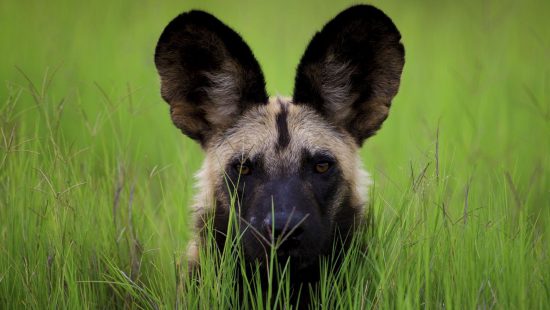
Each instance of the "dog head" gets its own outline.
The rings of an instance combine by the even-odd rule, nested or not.
[[[268,246],[275,246],[278,255],[292,258],[301,266],[307,266],[320,255],[332,249],[337,236],[349,234],[362,211],[366,199],[367,175],[362,169],[358,151],[363,142],[380,128],[387,116],[393,98],[397,93],[404,61],[404,52],[399,31],[385,14],[372,6],[360,5],[345,10],[324,26],[311,40],[297,68],[294,91],[292,98],[268,98],[262,71],[251,50],[238,34],[207,12],[193,11],[179,15],[164,30],[156,46],[155,61],[161,80],[161,95],[169,104],[173,123],[186,135],[199,142],[206,152],[205,162],[199,174],[198,213],[205,214],[214,209],[220,231],[226,224],[230,208],[234,208],[241,222],[242,240],[246,257],[251,260],[262,259]]]

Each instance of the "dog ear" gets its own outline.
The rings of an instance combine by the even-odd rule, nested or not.
[[[323,29],[315,35],[309,44],[298,66],[293,97],[293,101],[297,104],[310,105],[335,125],[345,129],[354,137],[359,145],[376,132],[387,117],[391,101],[398,91],[404,60],[404,46],[400,43],[401,35],[389,17],[375,7],[364,5],[358,5],[345,10],[325,25]]]
[[[228,128],[236,118],[251,106],[268,103],[263,74],[251,50],[238,34],[212,15],[201,11],[191,11],[179,15],[167,25],[160,37],[155,50],[155,63],[161,79],[161,94],[164,100],[169,103],[172,121],[183,133],[205,145],[208,140],[214,133]]]

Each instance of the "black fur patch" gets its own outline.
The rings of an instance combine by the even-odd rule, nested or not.
[[[281,105],[281,111],[276,117],[276,121],[278,136],[277,144],[276,146],[277,150],[281,150],[286,148],[290,142],[290,134],[288,128],[288,124],[287,120],[288,112],[287,108],[285,106]]]

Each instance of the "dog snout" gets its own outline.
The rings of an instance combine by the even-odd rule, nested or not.
[[[276,242],[282,243],[286,242],[299,243],[304,232],[305,227],[304,223],[307,219],[307,215],[295,210],[288,212],[277,212],[273,214],[268,214],[262,222],[262,229],[264,234],[268,240],[272,240]]]

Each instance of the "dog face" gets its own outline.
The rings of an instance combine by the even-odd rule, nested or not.
[[[404,51],[397,28],[385,14],[371,6],[362,5],[349,8],[338,15],[313,37],[298,66],[292,98],[268,98],[262,72],[250,49],[238,34],[211,15],[196,10],[179,15],[166,27],[157,44],[155,61],[161,80],[161,96],[169,103],[172,121],[185,134],[199,142],[206,152],[204,164],[198,175],[199,192],[195,206],[199,228],[206,217],[213,216],[216,231],[224,232],[227,228],[230,209],[234,208],[239,219],[245,256],[252,261],[264,259],[269,247],[275,247],[278,256],[292,259],[298,269],[305,268],[333,249],[337,241],[350,234],[360,218],[365,203],[368,179],[361,166],[357,151],[365,140],[376,132],[387,117],[391,101],[397,92],[404,61]],[[218,242],[224,242],[221,232]]]
[[[206,168],[215,178],[205,177],[215,183],[208,185],[213,188],[217,206],[226,211],[232,194],[236,197],[235,207],[241,220],[240,226],[243,231],[243,244],[247,258],[264,259],[269,246],[276,246],[278,254],[283,257],[293,257],[297,266],[306,265],[320,254],[332,249],[332,242],[335,233],[347,234],[348,229],[353,226],[354,215],[360,212],[363,204],[366,178],[360,167],[355,140],[346,132],[330,124],[309,106],[293,104],[290,99],[272,98],[268,104],[252,108],[236,121],[234,126],[212,142],[207,153]],[[225,219],[228,213],[217,213]]]

